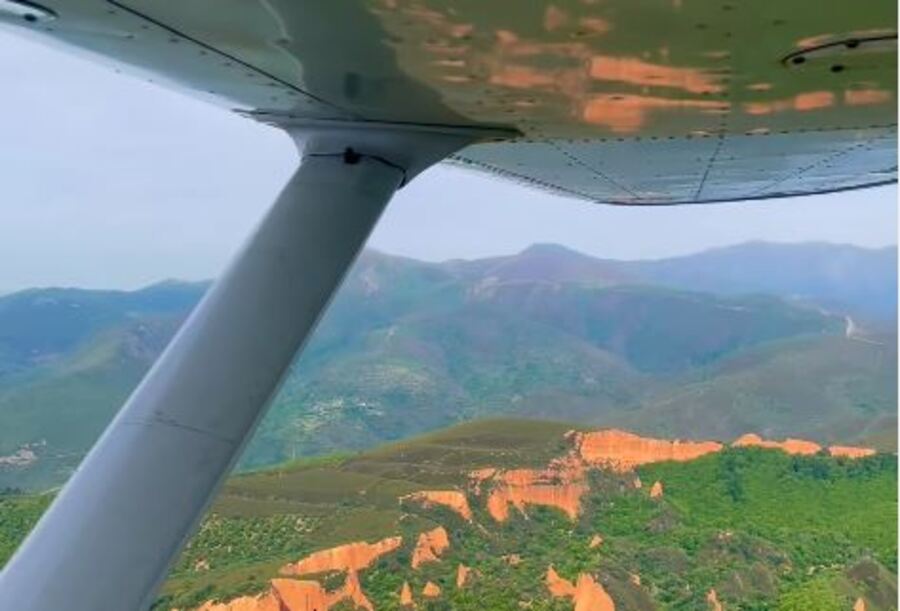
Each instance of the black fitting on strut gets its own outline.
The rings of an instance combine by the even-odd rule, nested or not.
[[[352,165],[358,164],[362,157],[362,155],[358,153],[351,147],[347,147],[343,154],[343,159],[345,164]]]

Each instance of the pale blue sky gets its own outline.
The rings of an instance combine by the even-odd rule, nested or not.
[[[0,31],[0,162],[2,214],[0,240],[0,292],[33,286],[135,287],[168,277],[197,279],[215,276],[250,230],[291,172],[297,158],[292,143],[281,133],[186,96],[147,84],[90,62]],[[632,209],[602,206],[556,197],[460,170],[435,167],[397,195],[369,244],[388,252],[432,260],[511,253],[535,242],[557,242],[594,255],[617,258],[655,258],[750,240],[797,241],[821,240],[878,246],[897,243],[897,187],[789,200],[672,208]]]

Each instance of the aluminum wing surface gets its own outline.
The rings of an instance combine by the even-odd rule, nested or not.
[[[533,1],[493,0],[186,0],[177,3],[142,0],[41,0],[47,12],[29,18],[8,10],[1,19],[100,55],[156,80],[176,85],[262,121],[278,125],[355,121],[511,128],[512,138],[470,146],[451,157],[454,163],[596,202],[640,205],[712,202],[822,193],[896,182],[897,6],[895,0],[811,4],[806,0],[577,0]]]

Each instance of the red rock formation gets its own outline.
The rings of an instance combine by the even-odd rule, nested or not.
[[[375,543],[357,542],[315,552],[295,563],[288,564],[281,569],[282,574],[299,576],[334,571],[346,573],[344,584],[335,592],[327,592],[318,582],[307,580],[283,579],[272,579],[269,591],[257,597],[242,597],[223,604],[209,602],[200,608],[204,611],[313,611],[325,611],[340,602],[350,600],[358,607],[373,609],[362,590],[357,572],[370,566],[378,557],[396,550],[402,544],[402,538],[398,536],[384,539]]]
[[[710,589],[706,596],[706,599],[709,604],[710,611],[723,611],[722,605],[717,597],[717,593],[715,589]]]
[[[853,611],[866,611],[867,607],[865,602],[863,598],[857,598],[853,607]]]
[[[546,582],[552,596],[557,598],[572,597],[574,604],[574,611],[615,611],[615,603],[601,584],[597,583],[591,575],[584,573],[580,574],[575,585],[559,576],[551,565],[547,570]]]
[[[407,500],[421,503],[424,507],[429,508],[435,505],[438,505],[446,507],[467,521],[472,521],[472,512],[465,494],[459,491],[451,490],[433,490],[431,491],[421,491],[401,497],[401,501]]]
[[[659,481],[655,481],[649,492],[650,498],[658,498],[663,496],[663,484]]]
[[[599,535],[594,534],[589,543],[589,548],[594,549],[600,546],[603,542],[603,538]]]
[[[355,607],[373,611],[373,606],[363,593],[356,572],[350,572],[343,586],[334,592],[328,592],[318,583],[314,581],[278,578],[271,580],[269,591],[255,597],[240,597],[227,603],[206,602],[198,611],[325,611],[345,601],[352,602]]]
[[[428,580],[422,591],[423,596],[430,598],[436,598],[440,596],[441,592],[441,588],[436,584]]]
[[[281,603],[271,591],[257,597],[243,596],[225,603],[207,602],[200,606],[196,611],[281,611]]]
[[[444,528],[440,526],[432,530],[420,534],[416,546],[413,551],[411,563],[412,568],[416,569],[423,564],[429,562],[436,562],[440,560],[440,556],[450,545],[448,534]]]
[[[372,544],[364,542],[356,542],[316,552],[302,559],[296,563],[288,564],[281,569],[281,573],[285,575],[306,575],[331,571],[354,572],[367,568],[378,558],[399,548],[402,543],[402,537],[397,536],[384,539]]]
[[[405,581],[401,589],[400,596],[400,605],[404,607],[415,607],[415,603],[413,598],[411,589],[408,582]]]
[[[629,579],[632,584],[636,586],[641,586],[641,580],[640,575],[633,573],[629,575]]]
[[[835,445],[837,446],[830,446],[828,449],[829,454],[834,457],[860,458],[873,455],[877,452],[874,449],[861,447],[845,446]]]
[[[571,582],[560,577],[553,567],[551,566],[547,568],[546,579],[546,584],[550,592],[553,597],[569,597],[574,595],[575,588]]]
[[[459,589],[463,588],[465,585],[471,572],[471,568],[459,563],[457,570],[456,581],[456,587]]]
[[[791,438],[788,438],[781,442],[762,439],[759,435],[748,433],[740,437],[732,443],[732,447],[757,447],[775,449],[779,449],[789,454],[796,455],[812,455],[818,453],[822,448],[819,444],[809,441]]]
[[[579,434],[575,438],[577,456],[585,463],[592,466],[606,467],[619,471],[627,471],[641,465],[665,461],[689,461],[704,455],[720,451],[724,446],[720,443],[711,441],[697,442],[676,440],[672,441],[642,437],[622,430],[610,429]]]
[[[488,512],[498,523],[508,520],[510,503],[524,515],[527,505],[541,505],[560,509],[571,519],[576,519],[581,509],[581,498],[588,488],[582,480],[583,472],[580,467],[574,468],[569,464],[559,463],[545,470],[521,469],[498,473],[494,478],[494,484],[487,501]]]

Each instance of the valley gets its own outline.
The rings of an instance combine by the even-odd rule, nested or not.
[[[432,264],[367,251],[357,262],[303,355],[299,358],[241,461],[241,469],[254,469],[301,457],[361,450],[472,419],[502,416],[562,420],[587,425],[618,426],[644,434],[671,437],[733,439],[750,430],[769,437],[803,436],[824,444],[869,444],[888,451],[896,448],[896,437],[881,433],[896,424],[896,321],[877,316],[891,308],[890,266],[896,269],[896,250],[869,251],[830,245],[776,245],[757,243],[659,262],[621,262],[597,259],[554,245],[537,245],[513,256]],[[133,292],[37,289],[0,297],[0,489],[43,490],[63,482],[205,290],[206,284],[166,282]],[[789,272],[777,283],[763,272],[776,264]],[[854,333],[848,338],[846,316],[853,316]]]

